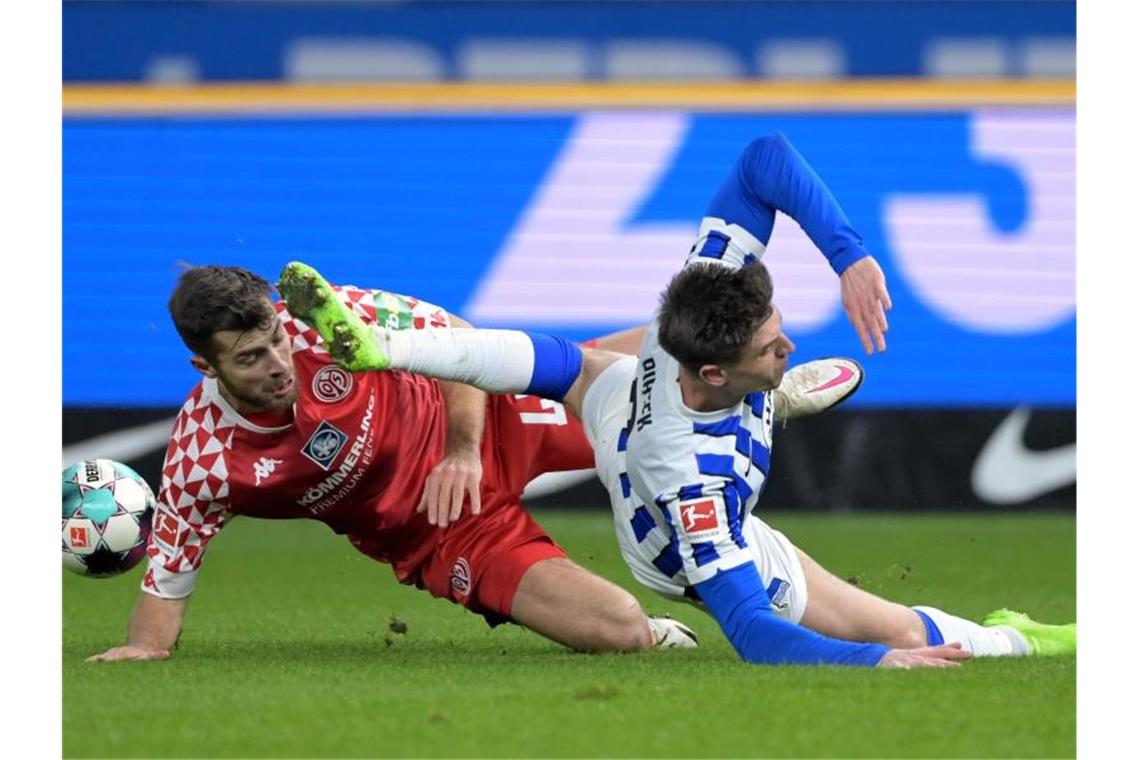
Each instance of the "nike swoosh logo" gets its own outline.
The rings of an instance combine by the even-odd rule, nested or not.
[[[814,393],[823,391],[841,384],[845,382],[855,375],[850,368],[839,365],[834,365],[839,371],[839,375],[826,383],[818,386],[806,392],[809,393]]]
[[[972,472],[972,483],[975,493],[984,500],[996,504],[1014,504],[1027,501],[1076,482],[1077,468],[1075,443],[1057,447],[1043,451],[1036,451],[1026,448],[1023,438],[1031,413],[1030,409],[1022,407],[1016,409],[997,427],[979,453]]]

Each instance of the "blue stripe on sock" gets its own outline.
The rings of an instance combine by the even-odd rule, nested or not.
[[[927,642],[929,646],[939,645],[944,643],[944,639],[940,630],[931,618],[927,614],[920,610],[914,609],[922,620],[926,629],[927,637]]]
[[[524,393],[557,401],[561,401],[579,375],[582,363],[582,354],[579,346],[562,338],[541,333],[525,332],[533,344],[535,357],[532,378]]]

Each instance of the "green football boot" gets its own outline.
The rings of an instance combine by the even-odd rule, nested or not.
[[[331,286],[315,269],[301,262],[290,262],[282,271],[277,287],[290,313],[315,328],[336,362],[350,371],[383,370],[390,368],[391,361],[379,336],[337,297]]]
[[[986,627],[1006,626],[1019,632],[1026,639],[1032,655],[1041,656],[1072,655],[1076,653],[1077,645],[1076,623],[1061,625],[1044,624],[1035,621],[1023,613],[1002,609],[990,613],[981,624]]]

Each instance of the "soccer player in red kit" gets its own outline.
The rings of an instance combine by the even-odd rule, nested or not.
[[[148,550],[149,563],[124,644],[90,658],[98,661],[166,658],[177,641],[206,547],[232,516],[321,520],[368,556],[392,565],[397,578],[483,614],[492,625],[509,619],[575,649],[595,651],[633,651],[659,646],[694,646],[693,633],[674,620],[648,618],[630,593],[574,564],[521,507],[520,495],[527,482],[543,472],[591,467],[594,456],[577,420],[547,412],[534,397],[489,396],[469,386],[435,381],[407,373],[348,372],[334,363],[315,332],[270,299],[271,288],[265,280],[239,267],[207,266],[184,272],[168,304],[174,323],[203,379],[190,393],[174,423]],[[431,304],[378,291],[343,288],[337,291],[361,318],[397,329],[429,329],[464,323]],[[471,515],[459,520],[463,504],[469,502]]]

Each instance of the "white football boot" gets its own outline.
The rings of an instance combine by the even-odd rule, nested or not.
[[[783,422],[792,419],[821,412],[836,406],[854,393],[861,385],[864,375],[861,365],[852,359],[844,358],[828,358],[807,362],[787,370],[778,388],[770,392],[773,399],[776,420]]]
[[[695,632],[682,623],[667,616],[648,617],[650,627],[654,640],[654,648],[695,648],[699,645]]]

